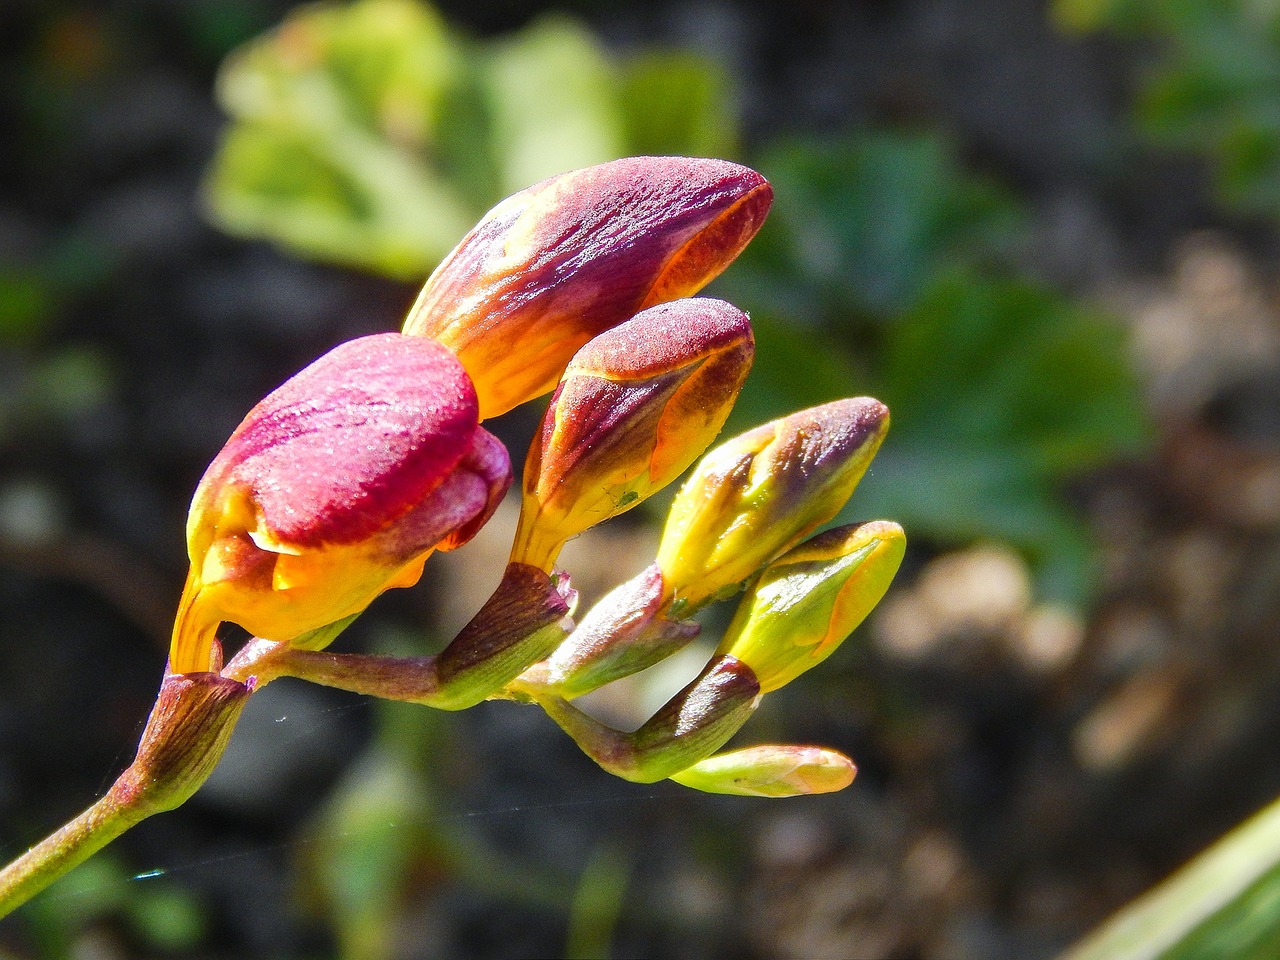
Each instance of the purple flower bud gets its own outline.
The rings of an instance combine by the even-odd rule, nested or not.
[[[723,301],[695,297],[653,307],[591,340],[573,357],[552,400],[525,463],[522,513],[511,559],[550,570],[564,542],[599,522],[628,510],[674,480],[702,453],[724,424],[750,367],[755,345],[746,315]]]
[[[437,339],[457,354],[476,384],[483,419],[552,390],[571,356],[590,339],[650,306],[690,296],[721,272],[757,232],[771,205],[773,191],[761,175],[745,167],[721,160],[674,157],[631,157],[555,176],[508,198],[491,210],[428,279],[405,323],[403,332]]]

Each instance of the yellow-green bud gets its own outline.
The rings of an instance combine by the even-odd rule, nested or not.
[[[840,790],[852,783],[857,769],[848,757],[834,750],[809,746],[768,744],[749,747],[710,757],[670,777],[674,781],[702,792],[774,798],[827,793]]]
[[[699,463],[678,494],[669,514],[657,557],[668,600],[679,605],[677,615],[734,592],[759,569],[833,517],[846,502],[869,465],[889,426],[889,410],[877,400],[863,397],[836,401],[782,418],[748,432],[711,451]]]
[[[900,525],[887,521],[873,521],[829,530],[796,547],[768,566],[742,599],[718,651],[748,664],[760,681],[762,694],[779,688],[827,658],[862,621],[884,595],[903,558],[906,540]]]

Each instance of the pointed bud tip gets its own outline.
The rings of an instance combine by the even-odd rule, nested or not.
[[[856,768],[851,759],[835,750],[810,746],[765,744],[741,749],[710,757],[672,777],[675,781],[704,792],[772,798],[780,798],[836,792],[850,785],[856,776]]]
[[[483,418],[494,416],[552,389],[572,354],[593,336],[618,324],[645,307],[691,295],[724,270],[757,232],[771,203],[772,190],[757,172],[729,161],[683,157],[632,157],[562,174],[532,186],[495,206],[428,279],[404,324],[405,333],[437,339],[456,352],[476,381]]]

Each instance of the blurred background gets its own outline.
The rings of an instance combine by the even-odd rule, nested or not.
[[[825,666],[770,697],[736,742],[821,742],[853,755],[860,774],[842,794],[784,801],[723,798],[608,778],[537,710],[499,702],[448,716],[283,681],[254,699],[216,776],[182,810],[148,821],[0,926],[0,950],[21,958],[833,957],[1050,958],[1280,791],[1280,658],[1280,330],[1275,269],[1280,222],[1280,14],[1248,0],[857,0],[593,2],[362,0],[310,7],[272,0],[8,0],[0,9],[0,846],[7,860],[89,803],[128,761],[157,686],[184,569],[184,511],[202,469],[256,399],[337,341],[397,327],[426,273],[495,200],[552,173],[639,152],[723,156],[756,166],[775,184],[775,209],[757,240],[710,290],[751,312],[758,358],[729,431],[841,395],[876,394],[894,411],[890,437],[843,519],[892,517],[909,531],[908,562],[876,616]],[[468,550],[431,559],[422,586],[383,597],[341,640],[342,649],[423,653],[445,643],[496,583],[514,522],[505,514]],[[662,500],[576,541],[563,560],[588,602],[653,558]],[[697,667],[684,659],[596,700],[601,715],[637,724]],[[517,411],[495,425],[519,461],[539,411]]]

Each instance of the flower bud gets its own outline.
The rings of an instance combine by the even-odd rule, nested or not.
[[[888,429],[889,415],[886,406],[869,397],[836,401],[787,416],[743,434],[705,455],[677,495],[666,522],[657,560],[677,616],[738,590],[757,570],[839,512],[861,479]]]
[[[759,684],[751,670],[731,657],[716,657],[699,676],[669,700],[651,719],[632,733],[622,733],[600,723],[558,696],[537,697],[538,704],[588,755],[608,771],[630,781],[649,783],[667,778],[710,756],[740,729],[759,703]]]
[[[718,657],[713,659],[700,676],[673,697],[654,716],[631,735],[635,760],[634,768],[621,775],[636,782],[654,782],[668,777],[711,755],[737,732],[758,706],[760,698],[758,683],[750,670],[732,657]]]
[[[618,586],[598,602],[547,660],[541,682],[566,699],[573,699],[617,679],[636,673],[666,658],[692,641],[699,634],[699,624],[693,621],[669,620],[661,615],[663,596],[661,573],[654,564],[636,577]]]
[[[722,271],[757,232],[772,201],[772,189],[759,173],[724,160],[635,156],[555,176],[508,198],[492,209],[430,276],[404,324],[404,333],[434,338],[455,352],[476,383],[482,419],[494,416],[552,389],[573,353],[590,339],[649,306],[692,295]]]
[[[695,297],[655,306],[591,340],[571,359],[525,462],[522,512],[511,559],[550,571],[564,542],[599,522],[631,508],[674,480],[701,454],[723,425],[750,367],[755,345],[746,315],[723,301]]]
[[[509,458],[499,441],[478,427],[476,397],[464,370],[449,351],[427,339],[386,333],[341,344],[271,393],[251,411],[204,474],[194,497],[186,531],[191,568],[175,624],[170,657],[174,673],[215,669],[213,636],[220,622],[230,621],[267,640],[286,641],[359,612],[382,590],[416,583],[426,557],[434,548],[451,549],[470,538],[494,510],[511,481]]]
[[[254,688],[255,682],[241,683],[206,671],[183,674],[166,673],[159,694],[143,732],[135,760],[111,789],[112,800],[136,801],[134,814],[138,819],[155,812],[174,809],[189,799],[212,772],[224,751],[236,722]]]
[[[769,565],[745,594],[717,652],[748,664],[760,682],[762,694],[779,688],[827,658],[862,621],[884,595],[903,558],[906,540],[900,525],[887,521],[875,521],[831,529],[797,546]]]
[[[670,779],[689,787],[711,793],[777,798],[834,792],[848,786],[854,779],[856,768],[850,759],[837,751],[817,747],[786,745],[759,745],[712,756],[674,775]]]

